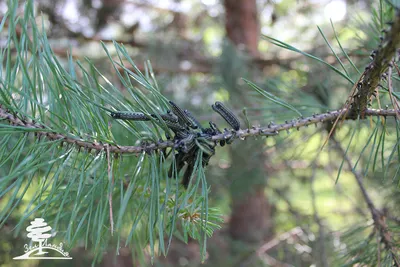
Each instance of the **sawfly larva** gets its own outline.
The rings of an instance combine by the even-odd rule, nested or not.
[[[175,102],[170,101],[169,102],[171,106],[172,112],[178,117],[178,121],[184,125],[186,125],[194,129],[198,128],[196,127],[198,126],[194,125],[190,119],[181,108],[174,103]]]
[[[224,118],[227,123],[235,130],[238,131],[240,128],[240,123],[238,119],[231,110],[230,110],[221,103],[222,102],[217,101],[213,106],[212,104],[212,109],[215,111]]]
[[[115,119],[127,120],[144,121],[148,121],[151,119],[143,113],[139,112],[111,112],[111,116]]]

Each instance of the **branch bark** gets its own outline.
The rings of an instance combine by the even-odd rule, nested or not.
[[[113,144],[93,142],[87,141],[72,135],[68,135],[52,131],[50,127],[40,123],[19,118],[16,113],[12,113],[0,105],[0,119],[4,120],[11,125],[17,126],[30,129],[36,129],[35,133],[39,138],[43,137],[54,141],[59,140],[66,143],[75,145],[89,151],[93,150],[98,152],[103,151],[107,151],[118,154],[138,154],[144,152],[150,153],[165,148],[177,148],[178,146],[175,142],[168,140],[160,140],[160,142],[144,144],[140,146],[121,146]],[[224,140],[232,137],[243,139],[247,137],[262,136],[274,136],[278,134],[282,131],[287,131],[310,125],[334,120],[347,110],[335,110],[335,111],[314,115],[310,117],[302,118],[281,124],[276,124],[270,123],[270,125],[262,127],[261,126],[248,129],[241,129],[237,131],[227,131],[221,134],[213,135],[210,140],[217,141]],[[398,111],[392,109],[388,110],[367,109],[364,113],[368,116],[389,116],[394,117]],[[349,116],[344,119],[352,119]]]
[[[351,108],[350,113],[352,118],[357,118],[357,116],[363,117],[370,101],[381,80],[382,76],[388,69],[396,52],[396,50],[400,45],[400,11],[397,11],[396,15],[390,29],[382,40],[379,48],[372,53],[373,59],[371,63],[366,67],[356,86],[356,91],[353,97],[353,101],[351,104]]]

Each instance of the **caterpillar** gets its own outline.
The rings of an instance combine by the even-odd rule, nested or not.
[[[166,120],[164,121],[168,128],[169,128],[176,134],[180,132],[186,132],[186,130],[181,124],[168,121],[169,120]]]
[[[169,113],[165,114],[160,114],[160,116],[164,121],[168,121],[173,123],[177,123],[178,122],[178,118],[174,115],[172,114],[168,114]],[[157,116],[155,114],[151,114],[152,117],[157,119]]]
[[[215,134],[220,134],[222,133],[215,123],[211,121],[209,123],[211,129],[214,135]],[[225,144],[226,143],[225,140],[220,140],[220,142],[219,142],[221,147],[223,147]]]
[[[184,138],[179,141],[179,146],[181,146],[184,153],[188,153],[188,151],[192,149],[195,145],[194,138],[195,140],[195,134],[190,134],[186,137]]]
[[[130,120],[143,121],[147,121],[151,120],[150,118],[143,113],[139,112],[111,112],[111,116],[115,119]],[[172,114],[160,114],[160,116],[163,120],[171,122],[176,123],[178,122],[178,118]],[[158,117],[154,114],[150,114],[150,116],[156,119]]]
[[[214,146],[216,145],[211,141],[203,140],[203,141],[207,141],[205,145],[201,144],[198,140],[199,139],[195,139],[196,145],[202,150],[204,154],[210,155],[214,155],[215,153]],[[211,145],[210,141],[211,142],[213,143]]]
[[[210,127],[214,133],[215,134],[220,134],[222,133],[215,123],[211,121],[209,123]]]
[[[190,182],[191,177],[194,169],[194,164],[196,164],[192,161],[189,161],[186,170],[185,170],[183,178],[181,182],[185,189],[187,189]]]
[[[197,120],[188,110],[184,110],[185,115],[190,119],[188,120],[191,120],[192,125],[196,126],[191,128],[195,129],[200,128],[202,131],[203,127],[202,126]]]
[[[113,117],[115,119],[129,120],[142,121],[148,121],[151,119],[143,113],[137,112],[111,112],[111,117]]]
[[[172,119],[176,121],[174,122],[178,122],[178,117],[172,112],[170,111],[172,110],[167,110],[167,115],[168,115],[172,118],[174,118]]]
[[[171,101],[169,101],[169,102],[171,106],[172,112],[178,117],[178,121],[182,123],[184,125],[186,125],[194,129],[195,129],[198,127],[192,123],[192,122],[185,113],[182,109],[173,102]]]
[[[213,106],[212,104],[212,109],[224,118],[227,123],[236,131],[238,131],[240,128],[240,123],[238,119],[231,110],[230,110],[221,103],[222,102],[217,101]]]
[[[209,155],[205,153],[204,153],[202,157],[202,164],[203,166],[207,166],[209,162],[209,161],[213,155],[214,154],[209,154]]]
[[[176,162],[176,173],[179,174],[182,169],[186,164],[187,166],[183,176],[181,183],[184,187],[186,190],[188,186],[194,169],[195,162],[193,153],[187,154],[179,153],[175,156]],[[172,163],[169,169],[168,173],[168,177],[172,178],[174,169],[173,167],[173,163]]]

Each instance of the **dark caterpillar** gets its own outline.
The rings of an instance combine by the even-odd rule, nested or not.
[[[224,118],[227,123],[236,131],[238,131],[240,128],[240,123],[238,119],[231,110],[230,110],[222,104],[223,103],[217,101],[213,106],[212,104],[212,109]]]
[[[151,120],[150,117],[140,112],[111,112],[111,116],[115,119],[129,120],[142,121],[147,121]],[[168,121],[173,123],[177,123],[178,119],[175,115],[171,114],[160,114],[160,116],[164,121]],[[157,116],[153,114],[150,114],[150,116],[156,119],[157,119]]]
[[[202,131],[203,129],[202,125],[198,122],[198,121],[188,110],[184,110],[185,115],[187,116],[189,120],[191,120],[192,125],[194,125],[197,127],[192,129],[195,129],[200,128]]]
[[[184,153],[188,153],[189,149],[190,150],[196,145],[194,139],[195,141],[196,135],[194,134],[188,134],[187,136],[179,141],[179,145]]]
[[[129,120],[144,121],[148,121],[151,119],[143,113],[137,112],[111,112],[111,116],[115,119]]]
[[[178,121],[181,123],[190,127],[193,129],[197,129],[197,125],[193,124],[191,120],[180,107],[175,104],[174,102],[170,101],[169,102],[171,106],[172,112],[178,117]]]
[[[222,133],[215,123],[211,121],[209,122],[210,128],[212,131],[212,135],[216,134],[220,134]],[[220,140],[220,142],[219,142],[221,147],[223,147],[225,144],[226,143],[225,140]]]

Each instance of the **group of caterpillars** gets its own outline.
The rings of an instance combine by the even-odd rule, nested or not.
[[[182,181],[183,186],[187,188],[189,184],[191,176],[195,167],[195,163],[198,153],[202,150],[202,167],[208,165],[209,160],[215,153],[215,149],[217,142],[212,140],[212,136],[222,133],[214,122],[210,121],[208,128],[204,128],[192,114],[187,110],[182,109],[172,101],[169,101],[170,109],[164,114],[146,114],[138,112],[112,112],[111,116],[115,119],[141,121],[149,121],[153,119],[159,120],[161,118],[167,126],[174,134],[175,149],[172,149],[176,160],[176,168],[177,174],[187,165]],[[233,131],[229,131],[225,127],[224,132],[231,132],[232,136],[228,139],[219,141],[219,145],[223,146],[227,143],[230,144],[235,137],[236,131],[240,130],[240,122],[233,112],[221,103],[217,101],[212,105],[212,109],[220,115],[232,127]],[[168,173],[169,178],[173,176],[173,164],[171,164]],[[167,134],[167,139],[171,138]]]

